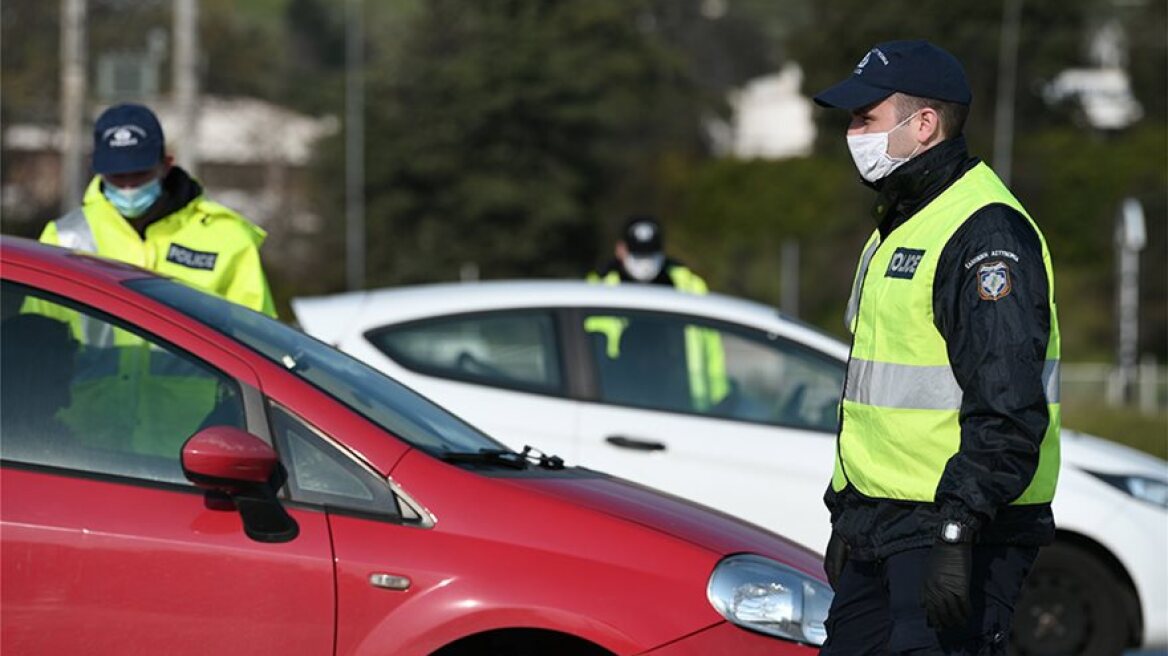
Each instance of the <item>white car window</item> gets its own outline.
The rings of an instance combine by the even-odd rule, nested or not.
[[[489,385],[541,391],[559,391],[563,385],[556,338],[555,322],[550,313],[537,311],[515,312],[447,317],[380,329],[367,334],[370,342],[380,350],[406,367],[439,376],[484,383]]]
[[[21,299],[22,310],[0,323],[2,346],[2,433],[0,457],[9,461],[153,481],[189,485],[181,469],[180,454],[183,443],[200,428],[211,425],[246,426],[237,383],[194,357],[93,311],[18,285],[4,282],[3,295]]]
[[[796,344],[765,333],[702,323],[676,315],[605,312],[585,315],[583,327],[591,343],[591,355],[597,374],[599,400],[603,402],[831,432],[836,431],[839,399],[845,373],[844,365]]]

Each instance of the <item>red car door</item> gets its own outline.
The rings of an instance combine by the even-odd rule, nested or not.
[[[7,311],[0,326],[3,349],[3,431],[0,443],[0,603],[3,607],[0,652],[16,654],[332,654],[334,645],[335,613],[332,555],[325,513],[313,509],[287,508],[300,528],[296,538],[278,543],[258,542],[245,535],[238,512],[211,501],[185,479],[178,461],[182,442],[200,426],[216,422],[266,432],[257,380],[246,364],[183,329],[172,329],[136,305],[70,282],[8,266],[5,276],[52,289],[56,294],[5,279],[3,291]],[[78,321],[86,327],[80,340],[59,327]],[[115,336],[103,344],[83,340],[102,333]]]

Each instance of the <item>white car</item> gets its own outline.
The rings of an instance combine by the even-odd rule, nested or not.
[[[293,300],[295,314],[303,330],[390,374],[516,449],[529,445],[573,463],[629,478],[750,520],[822,552],[830,535],[829,518],[821,499],[832,471],[838,402],[848,355],[847,344],[760,304],[718,295],[695,296],[646,285],[602,286],[572,281],[497,282],[416,286]],[[1114,443],[1063,430],[1063,465],[1054,509],[1058,530],[1057,544],[1044,550],[1019,605],[1013,641],[1020,654],[1118,654],[1125,645],[1168,645],[1168,463]],[[702,368],[716,372],[697,390],[693,383]]]

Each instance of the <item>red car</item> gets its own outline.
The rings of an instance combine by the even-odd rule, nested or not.
[[[758,527],[597,471],[565,467],[558,458],[531,450],[515,453],[395,381],[285,325],[137,268],[22,240],[0,240],[2,380],[0,507],[0,651],[6,654],[170,654],[585,655],[616,654],[692,655],[811,654],[824,637],[824,621],[831,596],[816,555]]]

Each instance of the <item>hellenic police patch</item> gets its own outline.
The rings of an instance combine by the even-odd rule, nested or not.
[[[166,260],[170,262],[190,268],[210,271],[214,269],[218,253],[202,252],[186,248],[177,244],[171,244],[167,254]]]
[[[996,301],[1010,294],[1012,289],[1009,266],[1003,261],[994,261],[980,265],[977,270],[978,282],[978,290],[980,298],[984,300]]]
[[[901,247],[896,249],[890,261],[885,277],[889,277],[905,279],[912,279],[923,257],[925,250],[913,249],[905,248]]]

